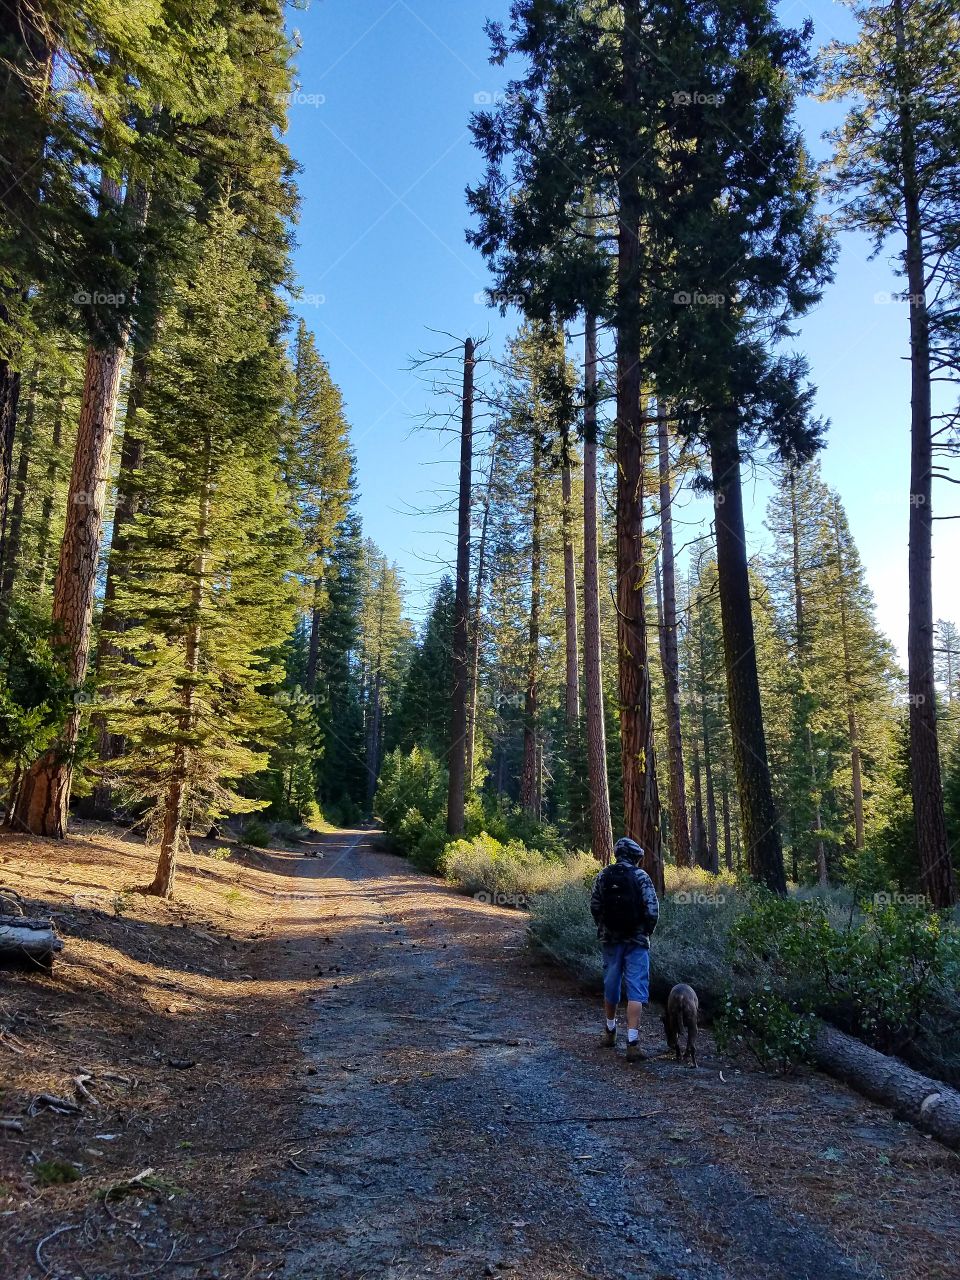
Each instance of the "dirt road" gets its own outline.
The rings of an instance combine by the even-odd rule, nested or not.
[[[294,851],[227,851],[202,843],[182,861],[179,899],[172,905],[129,891],[149,878],[153,856],[127,832],[81,824],[58,846],[21,837],[0,838],[0,881],[18,887],[36,913],[53,912],[68,942],[54,975],[0,976],[0,1276],[8,1280],[353,1280],[522,1276],[537,1280],[848,1280],[956,1280],[960,1243],[958,1157],[819,1074],[777,1078],[718,1055],[704,1036],[697,1072],[661,1056],[635,1067],[598,1046],[598,1002],[525,944],[523,915],[466,898],[374,847],[375,832],[333,833]],[[649,1016],[640,1037],[652,1055],[665,1050],[659,1021]],[[68,1112],[39,1101],[44,1095],[67,1100]]]
[[[324,841],[321,858],[302,861],[300,873],[312,896],[300,900],[292,950],[317,967],[316,1020],[303,1049],[316,1072],[302,1098],[312,1139],[303,1248],[287,1259],[285,1276],[469,1277],[518,1271],[526,1276],[824,1280],[911,1273],[908,1258],[927,1257],[922,1274],[947,1276],[960,1253],[960,1213],[955,1160],[936,1204],[927,1203],[906,1241],[902,1213],[912,1196],[903,1174],[924,1171],[931,1143],[818,1075],[784,1081],[730,1065],[722,1072],[708,1040],[697,1072],[660,1057],[636,1068],[597,1046],[598,1012],[595,1003],[524,946],[522,917],[454,894],[353,834]],[[641,1039],[651,1054],[664,1050],[659,1021],[648,1020]]]

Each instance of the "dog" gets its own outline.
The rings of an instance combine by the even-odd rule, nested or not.
[[[685,1062],[689,1061],[693,1067],[697,1068],[696,1047],[699,1002],[695,991],[691,986],[681,983],[674,986],[669,993],[665,1015],[663,1020],[669,1047],[675,1050],[677,1062],[681,1062],[680,1035],[685,1027],[687,1035],[686,1046],[681,1059]]]

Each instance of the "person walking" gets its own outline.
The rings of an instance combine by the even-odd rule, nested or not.
[[[645,850],[635,841],[624,835],[614,846],[615,861],[600,871],[593,886],[590,908],[602,946],[605,1024],[600,1043],[604,1047],[616,1047],[616,1019],[622,985],[627,985],[627,1062],[638,1062],[645,1056],[639,1048],[639,1025],[643,1003],[649,1003],[650,941],[659,917],[659,902],[652,880],[640,866]]]

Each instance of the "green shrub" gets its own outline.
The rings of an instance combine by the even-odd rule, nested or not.
[[[817,1019],[810,1012],[798,1013],[771,990],[769,984],[764,984],[760,991],[741,999],[728,990],[721,1012],[714,1022],[714,1031],[718,1047],[723,1052],[736,1045],[748,1049],[762,1065],[786,1072],[797,1063],[810,1060]]]
[[[511,801],[502,798],[494,801],[476,802],[468,809],[467,836],[473,836],[484,832],[503,845],[518,842],[528,848],[560,859],[569,852],[556,828],[533,817]]]
[[[374,803],[374,810],[390,835],[402,840],[400,828],[410,810],[416,810],[425,823],[431,824],[445,811],[448,785],[447,771],[430,751],[415,746],[407,755],[398,749],[388,755],[383,763]]]
[[[832,896],[780,899],[759,891],[730,931],[729,954],[731,973],[730,1032],[741,1036],[759,1054],[776,1055],[776,1045],[786,1034],[779,1012],[767,1031],[746,1005],[744,995],[763,991],[792,1011],[797,1031],[813,1012],[886,1053],[893,1053],[952,1082],[960,1080],[960,932],[952,923],[918,905],[877,902],[842,908]]]
[[[502,905],[527,907],[535,895],[557,889],[567,883],[582,882],[586,869],[596,874],[596,862],[586,854],[569,855],[563,858],[551,857],[535,849],[529,849],[516,839],[505,844],[484,832],[470,840],[460,840],[447,845],[442,857],[441,868],[446,878],[468,893]]]
[[[0,614],[0,770],[5,780],[27,766],[55,741],[68,711],[76,703],[92,703],[92,694],[73,690],[51,642],[49,622],[23,605],[10,602]]]
[[[258,819],[252,818],[244,823],[241,838],[242,843],[252,847],[267,848],[271,844],[272,834],[268,826]]]
[[[602,985],[602,967],[596,927],[589,911],[590,891],[582,879],[579,883],[572,881],[549,893],[536,897],[531,904],[528,934],[531,941],[558,964],[592,989],[599,991]]]

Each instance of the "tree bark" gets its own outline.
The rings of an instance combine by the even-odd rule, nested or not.
[[[124,628],[115,608],[117,588],[127,571],[124,557],[129,544],[129,527],[143,506],[137,477],[144,464],[146,442],[137,429],[137,414],[144,404],[149,390],[150,376],[149,356],[153,333],[145,332],[133,354],[127,391],[122,447],[116,487],[117,497],[109,552],[96,662],[98,672],[117,651],[114,637]],[[100,714],[94,720],[101,763],[123,755],[125,739],[109,732],[106,716]],[[89,811],[94,816],[109,816],[113,809],[113,790],[102,774],[89,800]],[[103,696],[109,699],[110,689],[103,689]]]
[[[468,707],[468,725],[465,776],[467,789],[472,791],[474,787],[476,728],[478,708],[479,671],[483,626],[483,591],[486,567],[486,553],[489,525],[489,518],[496,470],[498,439],[495,434],[492,444],[478,551],[477,575],[474,592],[473,615],[471,633],[471,662]]]
[[[670,827],[674,858],[677,866],[689,866],[691,858],[681,718],[679,662],[677,634],[676,576],[672,513],[672,488],[666,406],[658,402],[658,441],[661,539],[662,591],[661,663],[663,670],[666,710],[670,797]]]
[[[654,746],[651,692],[643,592],[645,575],[643,526],[645,421],[640,360],[642,333],[637,320],[637,306],[642,287],[640,275],[640,231],[643,206],[635,147],[627,146],[618,178],[618,258],[616,283],[617,365],[617,586],[621,755],[626,833],[645,849],[644,866],[659,894],[663,891],[660,809]],[[622,100],[626,118],[632,118],[639,108],[644,57],[639,15],[631,10],[622,28]]]
[[[539,726],[540,608],[542,565],[541,531],[542,508],[542,465],[540,440],[538,430],[534,424],[532,458],[531,600],[528,632],[527,677],[524,713],[523,755],[520,791],[520,806],[533,817],[540,817],[539,792],[538,738]]]
[[[901,83],[899,105],[906,246],[905,261],[909,295],[911,383],[911,446],[909,542],[908,688],[911,785],[921,881],[925,893],[935,907],[947,908],[957,900],[957,893],[946,827],[936,711],[932,577],[932,477],[933,473],[930,339],[926,292],[922,208],[913,109],[909,88]],[[903,0],[893,0],[897,49],[901,61],[907,58]]]
[[[84,680],[88,663],[97,564],[102,534],[104,504],[114,432],[117,401],[125,344],[118,344],[105,350],[88,347],[83,395],[71,479],[68,492],[66,524],[54,588],[53,623],[61,645],[68,679],[78,691]],[[64,726],[60,742],[41,756],[23,776],[14,807],[14,825],[35,835],[63,838],[66,831],[74,752],[79,734],[81,710],[79,700]]]
[[[563,579],[564,657],[566,661],[566,678],[563,695],[563,710],[566,727],[567,765],[571,780],[568,787],[571,827],[578,840],[584,828],[585,813],[579,772],[581,759],[580,748],[580,625],[577,601],[576,549],[573,543],[573,481],[570,457],[571,448],[570,431],[566,430],[563,437],[563,462],[561,476],[563,535]]]
[[[37,554],[36,586],[38,593],[43,594],[46,586],[52,514],[58,475],[60,470],[60,452],[62,445],[62,437],[64,405],[66,394],[66,379],[62,377],[60,381],[57,404],[54,416],[51,453],[46,470],[44,494],[41,509]]]
[[[213,487],[213,443],[209,433],[205,440],[204,479],[197,533],[197,553],[194,564],[183,676],[180,689],[181,708],[172,765],[165,796],[162,835],[157,869],[148,893],[168,899],[174,896],[176,870],[183,832],[183,816],[188,797],[191,750],[189,743],[195,731],[195,701],[202,635],[202,618],[210,551],[210,523]]]
[[[739,447],[736,423],[732,416],[720,416],[715,423],[710,440],[711,460],[715,499],[718,576],[729,708],[734,760],[748,866],[752,877],[780,895],[787,891],[780,835],[767,755],[758,676],[743,513]]]
[[[311,608],[311,626],[305,676],[305,691],[311,694],[315,693],[318,673],[320,635],[322,618],[322,611],[320,605],[323,581],[319,578],[314,581],[313,588],[313,600]]]
[[[850,1085],[866,1097],[889,1107],[920,1129],[954,1150],[960,1150],[960,1093],[945,1084],[916,1072],[895,1058],[888,1056],[825,1024],[821,1024],[814,1043],[814,1055],[818,1065],[830,1074]]]
[[[724,768],[721,775],[721,807],[722,817],[724,862],[727,869],[732,871],[734,867],[732,849],[729,783],[726,768]]]
[[[385,604],[386,600],[386,582],[385,573],[381,571],[377,639],[377,647],[367,721],[366,759],[367,781],[367,810],[372,816],[379,772],[383,709]],[[384,559],[383,571],[387,564]]]
[[[7,139],[3,170],[3,205],[15,238],[32,231],[37,200],[37,183],[33,177],[45,145],[43,126],[33,108],[36,98],[44,96],[50,81],[52,54],[45,38],[46,22],[41,26],[41,7],[21,0],[10,0],[0,7],[0,46],[4,51],[4,65],[0,70],[0,108],[5,119],[18,121],[18,126]],[[21,354],[8,343],[0,353],[0,563],[7,561],[8,507],[12,484],[12,462],[21,379],[17,365]],[[10,318],[7,304],[25,295],[30,282],[9,277],[0,288],[0,327],[6,327]]]
[[[34,426],[38,389],[39,365],[35,363],[30,375],[30,388],[24,415],[17,469],[13,487],[13,503],[10,510],[9,527],[3,550],[2,573],[0,580],[0,595],[6,597],[11,594],[16,580],[21,549],[23,522],[27,489],[27,481],[34,441]]]
[[[801,698],[805,700],[807,695],[806,671],[809,652],[809,638],[806,628],[806,614],[801,565],[799,520],[796,486],[796,470],[791,466],[788,477],[790,500],[792,560],[797,658],[802,681]],[[822,886],[828,883],[826,852],[823,838],[822,813],[813,737],[808,706],[804,700],[802,704],[806,734],[806,748],[810,775],[811,797],[814,801],[813,832],[818,881]],[[793,876],[795,881],[800,878],[795,838],[793,844]]]
[[[52,922],[48,919],[13,916],[0,916],[0,965],[33,968],[51,969],[55,953],[62,950],[64,944],[57,934]]]
[[[12,462],[21,379],[20,372],[14,368],[8,358],[0,358],[0,561],[6,558],[7,525],[8,507],[12,476]],[[6,323],[6,310],[0,303],[0,323]]]
[[[469,673],[469,617],[470,527],[472,485],[473,417],[475,350],[473,340],[467,337],[464,346],[464,358],[459,491],[457,557],[454,623],[452,643],[452,665],[453,671],[448,758],[449,778],[447,812],[447,832],[453,836],[462,835],[465,828],[465,803],[467,704]]]
[[[103,348],[90,344],[87,348],[82,402],[67,502],[67,515],[54,589],[52,621],[61,644],[66,673],[78,692],[85,679],[89,656],[97,566],[102,536],[105,498],[115,429],[118,394],[129,331],[128,322],[115,343]],[[59,742],[33,764],[23,777],[14,806],[14,825],[33,834],[62,839],[66,831],[74,759],[82,711],[78,701],[67,719]],[[147,189],[139,184],[128,191],[131,220],[141,228],[147,212]],[[101,180],[101,199],[120,200],[119,185],[104,174]]]
[[[601,864],[605,865],[613,859],[613,845],[607,765],[605,722],[603,699],[599,593],[597,437],[597,345],[596,316],[587,315],[585,329],[584,480],[584,669],[585,717],[593,855]]]
[[[848,716],[848,731],[851,761],[855,830],[855,847],[858,851],[865,849],[865,830],[861,755],[859,745],[859,730],[850,650],[848,618],[846,604],[845,575],[838,509],[836,499],[834,501],[833,520],[837,554],[839,601],[844,665],[844,677]]]
[[[692,852],[696,865],[708,869],[708,860],[706,842],[706,829],[704,817],[701,760],[698,734],[694,730],[692,744],[692,760],[693,794],[694,801],[692,827]]]

